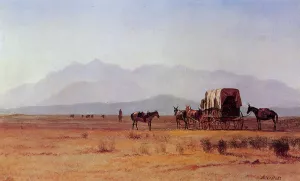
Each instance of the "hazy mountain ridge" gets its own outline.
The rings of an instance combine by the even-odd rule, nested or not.
[[[129,115],[135,111],[152,111],[157,110],[160,115],[174,115],[173,106],[179,106],[180,109],[185,109],[185,105],[191,105],[192,109],[196,109],[199,105],[198,103],[193,101],[169,95],[159,95],[150,98],[138,101],[129,102],[109,103],[103,103],[99,102],[91,103],[86,103],[70,105],[62,105],[42,106],[38,106],[24,107],[12,109],[0,109],[0,113],[5,114],[20,114],[41,115],[62,114],[66,115],[71,114],[104,114],[117,115],[119,109],[122,109],[124,115]],[[300,107],[290,108],[281,108],[275,107],[270,109],[272,109],[278,113],[279,117],[288,116],[300,116]],[[245,104],[241,109],[244,116],[246,115],[247,108]],[[254,116],[252,112],[250,116]]]
[[[118,114],[118,110],[122,108],[123,114],[128,115],[135,111],[152,111],[157,110],[162,115],[170,114],[174,114],[173,110],[173,106],[178,106],[183,110],[187,104],[191,105],[193,107],[197,108],[198,104],[199,103],[181,98],[179,98],[169,95],[159,95],[151,98],[138,101],[129,102],[109,103],[103,103],[99,102],[91,103],[86,103],[71,105],[64,105],[42,106],[35,106],[25,107],[10,109],[3,110],[2,109],[3,113],[20,114],[111,114],[113,115]]]
[[[97,59],[87,64],[74,63],[59,71],[50,73],[43,79],[35,84],[25,84],[9,91],[1,97],[0,102],[1,106],[6,108],[15,107],[69,104],[92,102],[126,102],[140,100],[162,94],[173,95],[177,97],[181,97],[198,102],[203,98],[206,90],[225,87],[232,87],[240,89],[241,96],[244,103],[248,102],[257,107],[270,107],[274,106],[281,107],[296,107],[300,106],[300,91],[289,87],[283,83],[275,80],[260,80],[252,76],[246,75],[239,75],[221,70],[212,72],[204,70],[196,70],[181,66],[170,67],[162,65],[147,65],[139,67],[132,71],[121,68],[118,65],[108,64]]]

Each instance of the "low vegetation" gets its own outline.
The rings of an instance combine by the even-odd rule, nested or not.
[[[213,150],[213,146],[209,139],[207,138],[203,139],[199,142],[201,142],[201,146],[202,146],[204,152],[208,153],[212,151]]]
[[[110,138],[108,139],[109,138],[101,140],[100,141],[100,142],[98,146],[98,150],[97,151],[101,153],[109,152],[113,152],[115,149],[115,140]]]
[[[176,150],[179,154],[183,155],[181,154],[184,154],[184,148],[182,144],[181,143],[177,143],[176,146]]]
[[[284,139],[275,139],[277,140],[272,140],[271,147],[274,151],[274,153],[278,156],[279,156],[283,157],[288,156],[288,152],[290,149],[289,145],[288,140]]]
[[[164,153],[164,155],[167,151],[166,144],[162,143],[160,143],[160,144],[156,146],[156,153],[160,154],[158,153]]]
[[[148,143],[142,143],[139,148],[139,153],[142,154],[150,155],[150,147]]]
[[[81,137],[85,139],[89,138],[88,137],[88,133],[85,132],[81,134]]]
[[[227,150],[227,142],[221,139],[221,141],[220,139],[217,145],[218,151],[220,154],[225,154]]]
[[[132,131],[130,131],[128,135],[128,138],[133,139],[141,139],[142,137],[142,135],[136,132]]]
[[[268,139],[267,137],[255,136],[257,137],[252,138],[254,137],[250,137],[249,136],[248,141],[249,144],[252,148],[262,150],[260,149],[267,148],[268,146]]]

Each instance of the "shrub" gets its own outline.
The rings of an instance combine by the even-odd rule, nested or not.
[[[257,149],[267,148],[268,146],[268,138],[266,137],[262,137],[258,136],[254,138],[250,137],[249,140],[249,144],[250,144],[252,148]]]
[[[248,140],[245,138],[243,138],[241,139],[240,148],[247,148],[248,146]]]
[[[143,143],[140,145],[139,152],[142,154],[146,154],[150,155],[148,143]]]
[[[169,142],[170,138],[170,136],[168,135],[154,135],[154,139],[157,141],[163,142],[167,142],[165,143]]]
[[[166,145],[162,143],[160,144],[156,147],[156,152],[158,153],[163,152],[161,153],[166,153]]]
[[[221,154],[225,154],[227,150],[227,142],[221,139],[222,140],[219,140],[217,147],[218,148],[218,152]]]
[[[186,145],[187,149],[194,151],[196,151],[198,146],[196,141],[192,139],[186,141]]]
[[[296,147],[300,148],[300,138],[295,138],[291,140],[290,143],[292,147],[296,148]]]
[[[290,148],[289,149],[289,144],[286,140],[282,139],[277,139],[279,140],[273,140],[271,146],[274,150],[274,153],[278,156],[287,156],[288,152]]]
[[[184,152],[184,147],[181,145],[183,144],[177,143],[176,147],[176,151],[180,154],[183,154]]]
[[[247,148],[248,144],[248,140],[244,138],[239,139],[235,138],[234,138],[230,140],[229,143],[229,147],[232,148]]]
[[[131,139],[140,139],[141,137],[141,135],[135,132],[131,131],[130,130],[128,137]]]
[[[230,140],[229,143],[230,148],[239,148],[239,143],[237,139],[235,138],[234,138]]]
[[[115,150],[115,141],[113,140],[101,140],[98,146],[98,152],[102,153],[107,152],[111,152]]]
[[[213,147],[209,139],[206,138],[201,140],[201,145],[203,149],[203,151],[209,153],[207,152],[211,152]]]
[[[88,133],[84,132],[86,133],[82,133],[81,136],[82,138],[87,139],[88,137]]]

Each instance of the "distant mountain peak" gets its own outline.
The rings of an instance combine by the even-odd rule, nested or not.
[[[86,64],[87,65],[101,65],[106,64],[104,62],[99,59],[96,58]]]

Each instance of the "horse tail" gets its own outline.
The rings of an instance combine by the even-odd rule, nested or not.
[[[278,123],[278,115],[275,111],[271,110],[272,112],[275,116],[274,115],[276,123]]]
[[[276,123],[278,123],[278,114],[277,113],[273,111],[275,114],[276,119]]]

